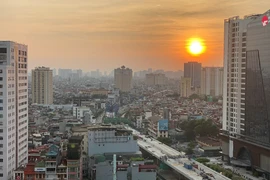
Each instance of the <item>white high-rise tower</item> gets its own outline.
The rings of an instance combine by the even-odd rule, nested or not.
[[[27,61],[28,63],[27,54],[27,46],[13,42],[9,41],[0,41],[0,179],[8,180],[12,178],[13,170],[23,164],[27,163],[28,159],[28,94]]]

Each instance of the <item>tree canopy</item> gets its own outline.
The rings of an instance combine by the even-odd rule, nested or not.
[[[96,99],[106,99],[107,97],[107,95],[99,94],[95,94],[91,96],[91,98]]]
[[[180,128],[184,130],[188,141],[194,140],[196,136],[217,136],[219,132],[218,129],[215,124],[212,123],[212,120],[207,120],[201,119],[203,120],[197,120],[185,121],[180,124]]]
[[[126,124],[131,125],[132,123],[129,119],[125,118],[105,118],[103,122],[105,123],[103,124],[115,124],[113,125],[120,124]]]
[[[169,146],[172,144],[172,140],[170,138],[162,137],[158,137],[157,140]]]
[[[189,99],[200,99],[200,96],[196,94],[193,94],[189,96]]]

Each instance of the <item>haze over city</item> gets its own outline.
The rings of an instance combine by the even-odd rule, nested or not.
[[[0,180],[270,180],[270,12],[270,1],[197,0],[193,1],[173,0],[2,0],[0,4],[0,20],[1,24],[0,43]]]
[[[0,39],[5,40],[12,40],[23,43],[28,45],[29,51],[29,68],[31,69],[40,65],[58,68],[79,68],[86,71],[96,69],[109,71],[124,64],[134,70],[147,69],[147,68],[173,70],[183,69],[183,62],[196,61],[200,62],[205,66],[222,66],[223,62],[223,19],[237,15],[243,16],[247,14],[264,12],[266,6],[270,4],[267,0],[258,2],[249,0],[235,1],[216,0],[202,1],[167,1],[169,0],[155,1],[151,0],[147,1],[130,1],[116,0],[90,1],[82,0],[78,1],[70,0],[60,0],[56,1],[50,0],[43,1],[29,0],[10,0],[1,2],[0,10],[1,30]],[[193,37],[200,38],[205,41],[206,51],[199,56],[192,56],[186,51],[185,47],[188,39]]]

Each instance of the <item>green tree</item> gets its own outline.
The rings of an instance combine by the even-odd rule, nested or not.
[[[189,148],[187,148],[185,152],[187,156],[188,155],[192,155],[193,153],[193,149]]]
[[[157,140],[169,146],[172,144],[172,140],[169,138],[164,137],[161,137],[157,138]]]
[[[210,120],[209,119],[207,120],[201,119],[203,120],[197,120],[185,121],[180,124],[179,127],[185,131],[185,135],[188,141],[190,141],[194,140],[196,136],[217,136],[219,132],[219,131],[216,125]]]
[[[202,157],[198,158],[195,160],[201,163],[205,163],[210,162],[210,160],[206,158]]]
[[[200,99],[200,96],[196,94],[193,94],[189,96],[189,99]]]
[[[196,143],[194,142],[190,142],[188,145],[189,148],[194,149],[196,147]]]
[[[91,98],[96,99],[106,99],[107,97],[107,95],[97,94],[93,95],[92,94]]]

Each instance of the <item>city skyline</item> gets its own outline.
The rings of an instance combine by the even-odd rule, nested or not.
[[[55,68],[65,68],[82,69],[86,71],[99,68],[102,71],[108,71],[124,65],[131,68],[135,71],[149,67],[156,69],[176,70],[183,69],[183,63],[190,61],[198,61],[204,66],[222,66],[223,62],[223,19],[237,15],[245,15],[250,13],[265,12],[264,6],[270,4],[267,2],[258,3],[253,1],[247,0],[239,2],[215,1],[210,1],[206,3],[203,1],[189,2],[179,1],[159,1],[161,2],[151,1],[146,2],[142,1],[130,2],[117,0],[113,2],[107,1],[81,1],[75,4],[71,0],[65,1],[28,1],[24,0],[18,1],[12,0],[3,2],[0,8],[4,16],[0,17],[2,24],[3,32],[0,36],[1,39],[10,40],[14,40],[21,43],[27,44],[30,51],[29,58],[29,68],[32,69],[42,65]],[[198,57],[194,57],[188,54],[185,49],[186,40],[194,36],[204,39],[207,48],[205,53]],[[20,13],[20,17],[15,15]]]

